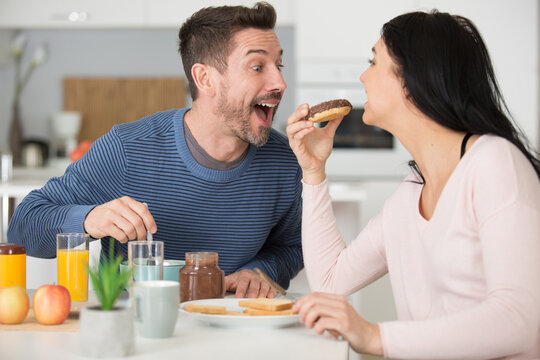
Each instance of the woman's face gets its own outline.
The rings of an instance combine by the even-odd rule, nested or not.
[[[373,53],[373,58],[370,62],[369,68],[361,75],[360,79],[364,85],[367,95],[367,101],[364,106],[365,110],[363,117],[364,123],[377,126],[389,131],[392,129],[392,120],[397,119],[405,104],[406,98],[402,80],[396,73],[396,65],[388,53],[384,42],[381,37],[372,49]]]

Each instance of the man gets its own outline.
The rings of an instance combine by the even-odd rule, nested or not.
[[[94,240],[111,236],[118,240],[115,246],[125,253],[127,240],[145,239],[147,230],[154,234],[153,239],[165,241],[165,259],[182,259],[187,251],[218,251],[219,264],[226,274],[226,288],[240,297],[274,296],[275,292],[251,270],[257,266],[285,288],[303,266],[300,240],[301,218],[301,204],[300,169],[285,137],[271,128],[272,119],[286,86],[280,70],[282,66],[282,49],[274,30],[276,15],[272,5],[257,3],[254,8],[228,6],[202,9],[187,20],[180,30],[180,50],[193,101],[192,109],[175,109],[155,114],[132,123],[118,125],[95,142],[87,154],[68,168],[62,177],[51,179],[42,189],[31,192],[18,207],[11,221],[8,235],[10,242],[23,243],[29,256],[55,257],[55,234],[63,232],[87,232]],[[108,241],[102,241],[103,251],[108,252]]]

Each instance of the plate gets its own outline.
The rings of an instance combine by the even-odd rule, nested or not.
[[[184,314],[192,318],[210,325],[222,327],[250,327],[277,328],[291,326],[299,323],[299,315],[280,315],[260,316],[226,315],[203,314],[201,313],[189,312],[184,309],[186,304],[193,304],[219,306],[225,306],[230,311],[242,312],[245,308],[237,305],[239,301],[249,299],[227,298],[222,299],[213,299],[197,300],[181,303],[179,311]]]

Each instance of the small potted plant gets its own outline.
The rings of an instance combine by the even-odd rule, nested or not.
[[[116,302],[131,274],[130,269],[120,269],[120,264],[123,256],[114,256],[114,245],[115,239],[110,237],[109,256],[92,269],[87,265],[89,276],[100,305],[85,307],[81,310],[80,321],[80,348],[83,355],[95,357],[110,357],[130,355],[134,349],[134,322],[132,309],[127,306],[117,306]]]

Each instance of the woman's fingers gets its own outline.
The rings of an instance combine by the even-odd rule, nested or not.
[[[299,311],[300,319],[308,328],[312,328],[319,319],[323,317],[341,317],[346,307],[347,300],[343,296],[332,294],[315,293],[308,296],[301,305]]]
[[[350,344],[353,349],[358,352],[379,355],[383,355],[382,342],[378,325],[367,322],[357,313],[344,296],[334,294],[314,293],[297,300],[292,310],[299,313],[301,322],[303,322],[307,328],[311,328],[319,334],[328,331],[332,336],[336,337],[343,336]]]
[[[309,108],[307,104],[301,104],[288,118],[288,123],[289,125],[300,120],[301,120],[307,115]]]

